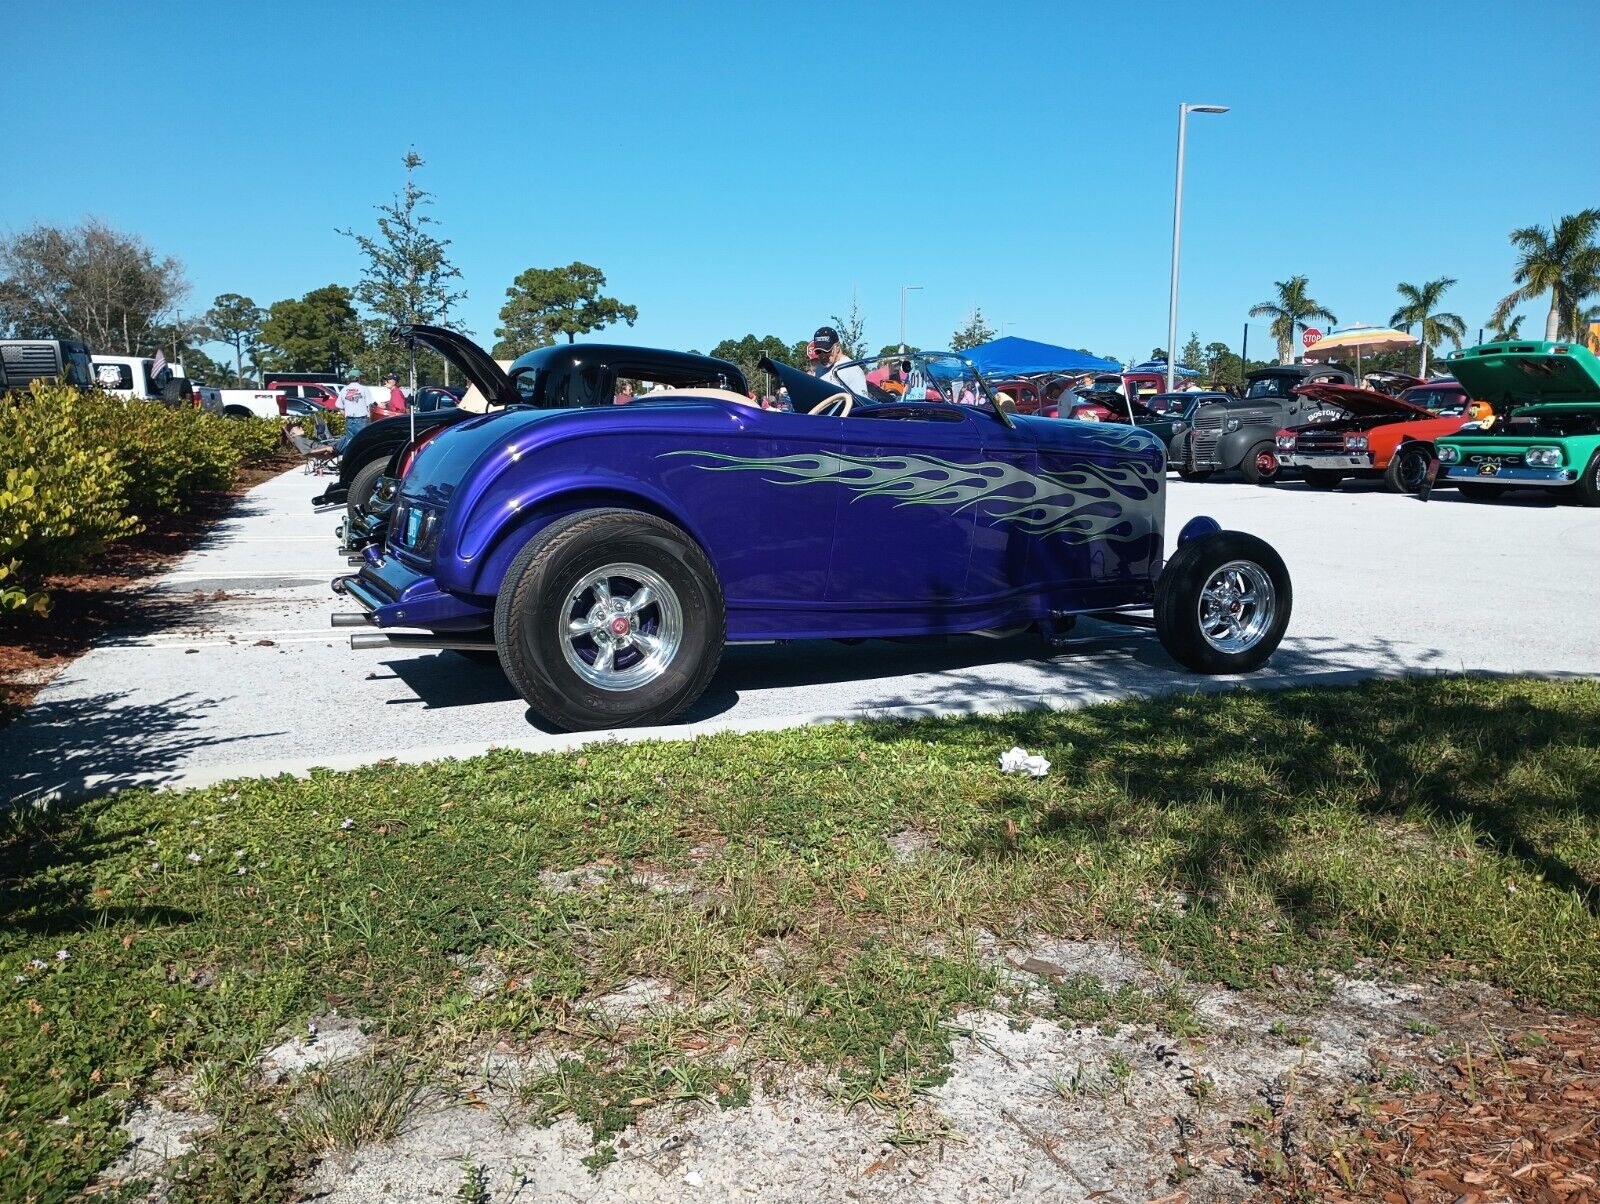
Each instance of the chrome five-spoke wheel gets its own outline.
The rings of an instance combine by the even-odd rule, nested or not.
[[[1206,641],[1220,652],[1231,654],[1246,651],[1255,645],[1273,624],[1276,607],[1275,590],[1270,577],[1258,564],[1244,560],[1233,560],[1215,569],[1201,591],[1198,604],[1200,629]]]
[[[661,677],[677,654],[685,632],[682,607],[675,591],[659,573],[635,563],[611,563],[584,575],[569,593],[558,618],[562,648],[567,665],[587,683],[608,691],[632,691]]]

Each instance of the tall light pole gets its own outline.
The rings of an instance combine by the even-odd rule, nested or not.
[[[924,287],[919,285],[902,285],[900,291],[900,353],[905,354],[907,347],[906,341],[907,329],[907,291],[919,291]]]
[[[1177,316],[1184,171],[1187,116],[1190,112],[1220,114],[1230,111],[1227,106],[1180,103],[1180,115],[1178,136],[1169,310],[1166,386],[1167,393],[1175,389],[1176,361]]]

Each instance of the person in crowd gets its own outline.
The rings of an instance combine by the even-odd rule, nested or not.
[[[847,357],[838,332],[829,325],[817,329],[807,349],[807,357],[812,365],[812,374],[842,388],[858,397],[867,398],[868,391],[865,373],[859,365],[845,365]]]
[[[624,380],[619,383],[618,390],[614,396],[614,405],[626,405],[632,403],[635,398],[633,382]]]
[[[399,384],[399,379],[396,373],[390,372],[385,379],[385,386],[387,393],[383,416],[387,417],[406,414],[408,406],[406,396]]]
[[[345,432],[336,449],[342,453],[353,436],[370,423],[370,411],[377,399],[372,391],[362,383],[360,369],[352,369],[346,384],[341,387],[339,394],[340,408],[345,418]]]

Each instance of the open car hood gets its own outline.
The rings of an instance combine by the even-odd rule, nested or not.
[[[1469,396],[1490,402],[1499,414],[1501,406],[1557,402],[1600,402],[1600,360],[1580,344],[1517,341],[1483,345],[1451,353],[1448,362],[1458,383],[1465,388]]]
[[[468,381],[483,395],[490,405],[510,405],[519,400],[507,374],[486,351],[466,336],[442,327],[420,324],[398,325],[391,333],[391,339],[403,345],[423,347],[438,354],[461,371]]]
[[[1384,394],[1350,385],[1322,384],[1296,386],[1294,392],[1347,411],[1353,415],[1367,417],[1385,415],[1422,419],[1434,418],[1433,414],[1426,409]]]

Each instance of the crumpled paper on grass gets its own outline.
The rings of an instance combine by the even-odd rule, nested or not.
[[[1048,774],[1051,762],[1044,757],[1029,753],[1020,747],[1014,747],[1000,756],[999,763],[1001,771],[1008,774],[1025,774],[1031,777],[1040,778]]]

